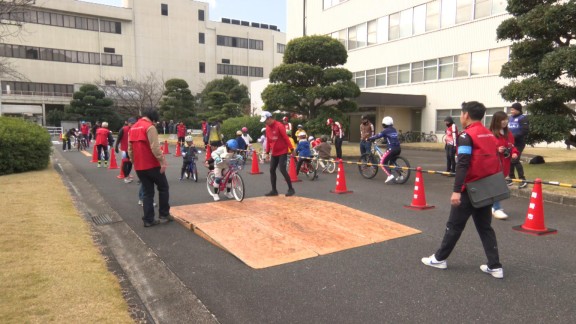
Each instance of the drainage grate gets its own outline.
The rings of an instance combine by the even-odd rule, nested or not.
[[[115,221],[112,220],[108,214],[100,214],[100,215],[92,217],[92,221],[97,225],[102,225],[114,223]]]

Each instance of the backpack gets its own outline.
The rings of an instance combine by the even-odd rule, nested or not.
[[[529,164],[544,164],[545,162],[544,158],[541,156],[537,155],[529,160]]]

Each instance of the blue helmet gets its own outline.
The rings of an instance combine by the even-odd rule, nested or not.
[[[226,147],[231,150],[238,150],[238,144],[236,140],[235,139],[231,139],[226,142]]]

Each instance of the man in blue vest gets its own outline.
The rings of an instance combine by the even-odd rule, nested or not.
[[[515,177],[515,169],[517,172],[519,179],[525,180],[523,167],[520,161],[521,154],[526,145],[526,137],[529,131],[529,122],[527,117],[522,112],[522,105],[519,103],[513,103],[510,108],[510,113],[508,127],[514,137],[514,145],[518,152],[518,157],[511,160],[510,176],[513,180]],[[523,181],[519,185],[519,189],[527,187],[527,183]]]

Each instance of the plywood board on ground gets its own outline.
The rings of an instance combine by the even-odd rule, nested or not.
[[[253,268],[264,268],[366,245],[420,233],[419,230],[335,203],[300,197],[261,197],[247,199],[240,203],[233,200],[172,207],[171,212],[183,225],[192,224],[189,228],[214,244],[226,250]],[[295,207],[299,205],[297,213]]]

